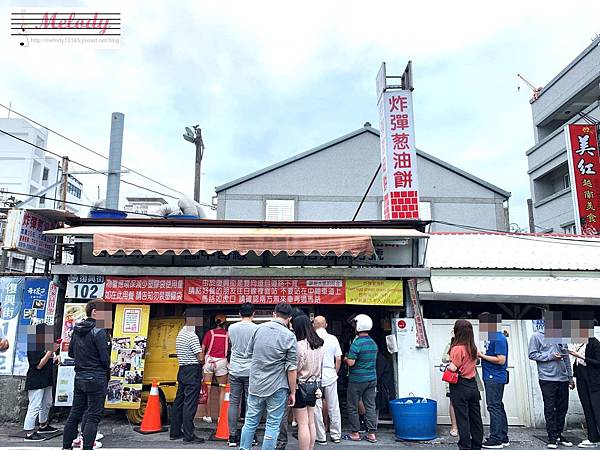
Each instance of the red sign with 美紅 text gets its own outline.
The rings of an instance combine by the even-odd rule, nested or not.
[[[565,127],[571,182],[572,195],[574,206],[576,233],[581,234],[595,235],[600,233],[600,227],[598,222],[600,211],[600,159],[598,147],[598,135],[596,126],[587,124],[572,124]]]
[[[294,279],[234,278],[187,278],[185,284],[184,303],[218,304],[237,304],[247,302],[251,302],[255,304],[276,304],[283,301],[292,304],[345,304],[345,281],[341,279]]]

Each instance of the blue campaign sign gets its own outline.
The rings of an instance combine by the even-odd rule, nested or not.
[[[19,321],[19,314],[21,310],[22,299],[24,279],[21,277],[0,277],[0,301],[2,304],[2,316],[0,319],[0,335],[5,336],[8,341],[10,346],[8,350],[0,353],[0,375],[12,375],[14,357],[17,338],[17,328]]]
[[[44,322],[46,313],[46,306],[48,299],[50,280],[46,278],[27,278],[25,282],[25,286],[23,294],[23,305],[20,317],[20,325],[30,325]]]
[[[28,336],[31,326],[40,323],[44,323],[49,290],[50,280],[46,278],[26,278],[23,291],[23,298],[21,312],[19,316],[19,322],[15,358],[13,366],[13,376],[25,376],[29,366],[27,356]]]

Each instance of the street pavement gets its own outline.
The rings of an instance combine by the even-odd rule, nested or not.
[[[170,441],[168,433],[159,433],[148,435],[142,435],[133,431],[132,427],[121,416],[109,417],[101,422],[99,430],[106,436],[102,441],[103,447],[111,450],[126,449],[150,449],[154,450],[169,449],[183,449],[228,450],[227,444],[222,441],[207,441],[204,445],[186,444],[181,441]],[[373,444],[366,442],[343,442],[339,444],[329,443],[325,446],[316,445],[315,450],[342,450],[355,449],[366,450],[374,447],[386,449],[408,448],[445,450],[450,449],[455,450],[457,438],[449,436],[449,427],[438,427],[438,438],[425,442],[398,442],[395,438],[392,426],[383,426],[378,433],[378,444]],[[0,450],[16,449],[23,450],[38,448],[51,449],[60,449],[62,445],[62,436],[33,444],[11,436],[19,432],[22,427],[18,424],[3,424],[0,428]],[[541,449],[546,448],[545,443],[538,438],[544,436],[544,430],[513,427],[510,431],[511,444],[508,450],[518,450]],[[585,438],[582,431],[569,430],[567,436],[576,444]],[[198,428],[197,433],[200,437],[207,438],[214,427],[207,429],[205,424],[197,423]],[[290,433],[289,444],[286,450],[298,450],[298,442]],[[262,429],[257,437],[262,438]],[[62,427],[62,424],[54,424],[54,426]]]

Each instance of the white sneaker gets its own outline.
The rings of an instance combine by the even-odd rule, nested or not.
[[[297,426],[297,422],[294,420],[293,420],[291,425],[293,426],[291,427],[296,427]]]
[[[600,443],[598,443],[592,442],[587,439],[578,444],[579,449],[580,448],[596,448],[600,447]]]
[[[565,438],[560,437],[557,441],[558,444],[567,447],[572,447],[573,445],[573,443],[564,439]]]
[[[82,435],[79,435],[72,443],[73,447],[81,447],[82,445]],[[95,439],[97,441],[101,440],[104,436],[103,434],[98,432]]]
[[[547,444],[547,448],[552,449],[557,449],[558,447],[558,443],[556,442],[550,442]]]
[[[202,418],[203,422],[208,423],[212,423],[212,418],[207,416],[205,416]]]

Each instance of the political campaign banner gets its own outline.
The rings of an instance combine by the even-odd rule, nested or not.
[[[2,305],[2,314],[0,320],[0,338],[4,337],[8,340],[10,347],[5,351],[0,353],[0,375],[12,375],[15,352],[17,334],[17,330],[19,322],[19,316],[21,309],[24,279],[23,277],[0,277],[0,301]]]
[[[27,355],[28,347],[28,333],[33,332],[32,327],[40,323],[45,323],[46,319],[46,308],[48,301],[49,289],[51,280],[42,277],[38,278],[26,278],[24,285],[22,304],[17,334],[17,338],[13,368],[13,376],[26,376],[29,366]]]

